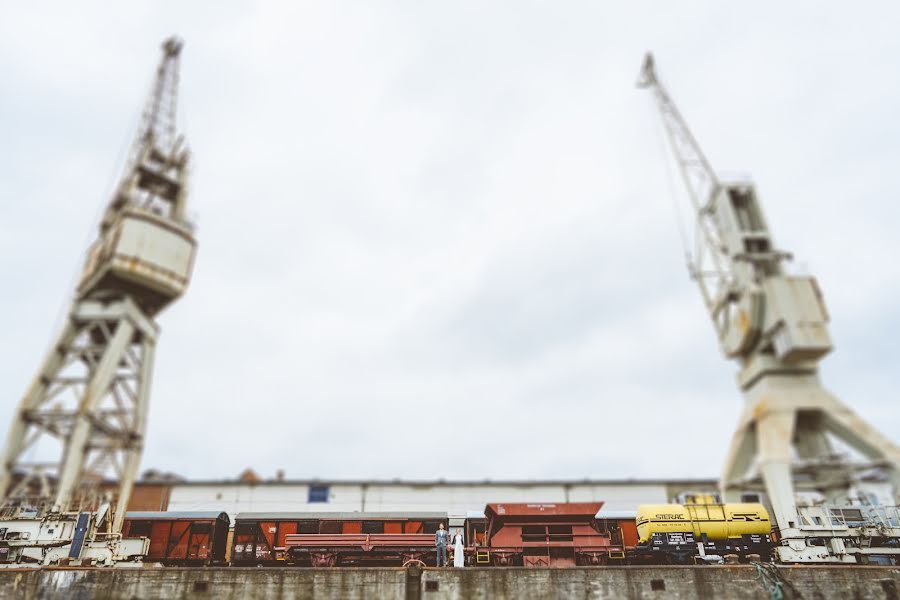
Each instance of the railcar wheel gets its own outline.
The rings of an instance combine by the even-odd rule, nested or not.
[[[417,566],[418,568],[423,569],[427,566],[425,564],[422,560],[416,559],[411,559],[404,562],[402,566],[405,568],[407,568],[413,565]]]
[[[311,552],[310,555],[311,567],[335,567],[338,563],[338,557],[336,552]]]

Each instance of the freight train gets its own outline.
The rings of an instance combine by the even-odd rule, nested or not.
[[[414,562],[428,566],[435,566],[434,534],[441,525],[453,533],[459,528],[465,538],[464,563],[471,566],[564,567],[639,564],[692,564],[770,560],[775,538],[767,510],[760,504],[683,504],[640,505],[635,512],[604,511],[602,502],[585,503],[499,503],[487,505],[483,514],[454,517],[442,512],[397,513],[384,512],[238,513],[232,528],[226,512],[146,512],[126,514],[124,537],[148,537],[151,547],[144,561],[172,565],[295,566],[310,567],[375,566],[398,566]]]

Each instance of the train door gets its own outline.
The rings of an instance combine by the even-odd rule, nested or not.
[[[249,522],[236,522],[234,530],[232,560],[236,562],[243,561],[256,561],[257,542],[259,527],[259,523],[254,521]]]
[[[279,521],[277,524],[273,549],[275,560],[284,560],[284,555],[286,544],[286,535],[300,533],[299,529],[300,523],[293,521]]]
[[[191,522],[187,521],[173,521],[167,547],[165,558],[175,560],[183,560],[188,558],[190,538],[190,530]]]
[[[255,554],[255,559],[263,561],[275,560],[275,550],[279,522],[275,521],[265,521],[259,523],[257,530]]]
[[[167,554],[172,522],[170,521],[154,521],[152,524],[152,532],[149,537],[150,541],[149,553],[148,556],[155,560],[163,560],[167,558]]]
[[[204,560],[208,557],[210,549],[211,541],[212,524],[207,522],[194,522],[190,524],[190,531],[188,535],[187,554],[185,558],[192,560]]]

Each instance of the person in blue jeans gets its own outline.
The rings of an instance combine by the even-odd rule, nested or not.
[[[449,540],[449,533],[444,528],[443,523],[440,523],[435,535],[435,543],[437,555],[437,567],[447,566],[447,547]]]

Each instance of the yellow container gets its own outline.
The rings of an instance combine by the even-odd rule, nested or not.
[[[771,525],[768,513],[763,505],[756,503],[733,503],[731,504],[692,504],[684,505],[676,504],[642,505],[638,506],[636,520],[639,542],[647,543],[654,533],[692,533],[698,542],[704,533],[710,541],[724,540],[750,534],[767,535],[771,533]]]

